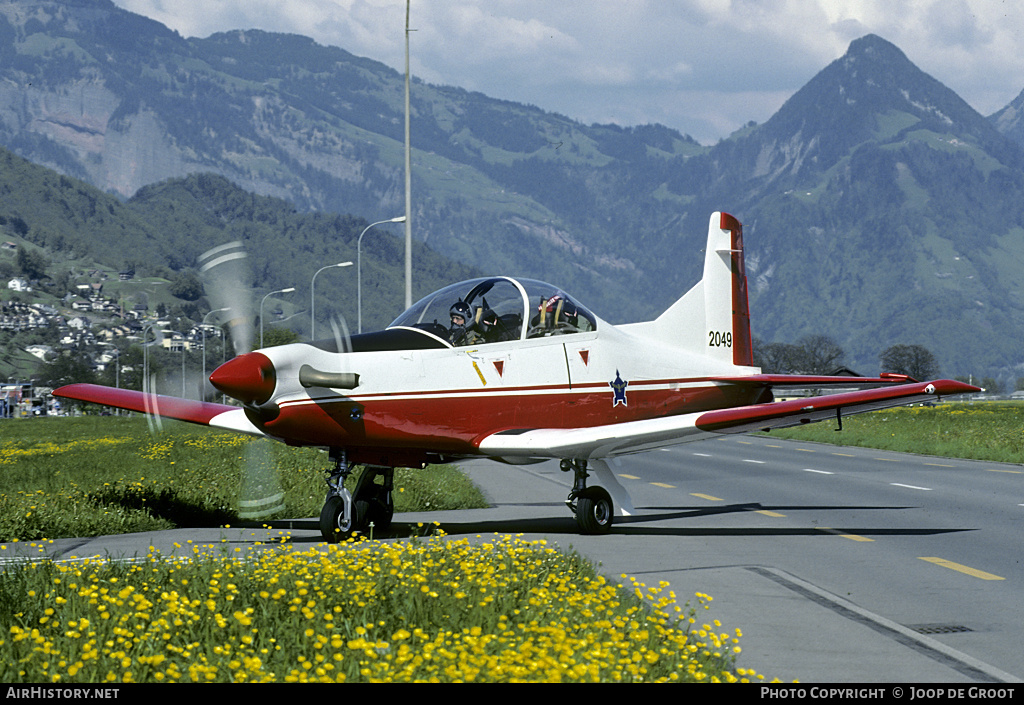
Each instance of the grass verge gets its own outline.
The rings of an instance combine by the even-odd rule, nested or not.
[[[1011,463],[1024,463],[1024,404],[1012,402],[954,402],[931,406],[902,407],[843,418],[843,431],[836,432],[835,423],[826,422],[795,428],[774,430],[768,435],[775,437],[852,446],[858,446],[918,454]]]
[[[290,448],[273,442],[182,423],[164,423],[164,431],[152,435],[143,417],[83,417],[30,419],[4,421],[0,452],[0,540],[34,540],[44,538],[81,537],[195,526],[241,525],[238,511],[240,496],[255,480],[283,494],[283,505],[273,517],[318,517],[326,490],[324,470],[331,465],[325,452],[308,448]],[[458,469],[448,466],[433,466],[424,470],[396,470],[394,499],[396,512],[486,507],[484,497]]]

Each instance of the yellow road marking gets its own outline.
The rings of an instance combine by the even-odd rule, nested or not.
[[[998,472],[1014,474],[1020,474],[1024,473],[1024,471],[1009,470],[1001,469],[986,469],[987,471],[994,472]]]
[[[832,455],[834,455],[844,457],[856,457],[855,455],[851,454],[833,452]]]
[[[901,460],[899,459],[885,458],[871,458],[874,460],[890,462],[901,462]]]
[[[691,493],[691,495],[700,498],[706,499],[712,501],[723,501],[722,499],[710,495],[699,493]]]
[[[984,580],[1005,580],[1005,578],[944,559],[935,557],[918,557],[922,560],[954,570]]]
[[[930,463],[925,463],[923,464],[927,466],[944,467],[950,468],[954,467],[954,466],[946,464]]]
[[[811,449],[797,448],[796,450],[802,452],[804,452],[813,453],[818,451]]]
[[[673,488],[676,486],[669,484],[657,482],[652,482],[649,484],[651,484],[658,487],[667,488]]]
[[[767,510],[755,510],[756,513],[762,514],[771,517],[784,517],[786,515],[775,512]]]
[[[620,477],[627,479],[636,480],[641,479],[638,477],[633,475],[625,474],[619,474],[619,478]]]
[[[833,529],[824,527],[820,527],[819,530],[826,533],[860,542],[873,542],[874,539],[858,535],[847,533]]]

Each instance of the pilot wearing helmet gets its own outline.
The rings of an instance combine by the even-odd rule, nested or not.
[[[451,343],[456,346],[461,345],[470,344],[469,335],[467,324],[473,316],[469,305],[460,299],[450,307],[450,315],[451,325],[449,329],[448,336]]]

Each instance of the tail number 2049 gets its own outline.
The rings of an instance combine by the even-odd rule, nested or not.
[[[708,331],[709,341],[709,347],[723,347],[732,348],[732,333],[730,332]]]

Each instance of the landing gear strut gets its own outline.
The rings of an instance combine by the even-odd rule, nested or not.
[[[614,509],[611,497],[605,489],[599,486],[587,487],[586,482],[587,474],[587,461],[580,459],[563,459],[560,464],[560,469],[565,472],[572,471],[574,475],[574,485],[566,500],[566,504],[574,514],[581,532],[585,534],[605,534],[609,532],[613,523]]]
[[[333,466],[327,479],[328,491],[320,516],[319,524],[322,536],[328,542],[337,543],[357,531],[363,531],[372,523],[376,529],[387,530],[391,524],[394,510],[392,497],[393,481],[393,468],[366,466],[352,494],[343,484],[354,470],[355,465],[348,461],[345,450],[331,450]],[[377,478],[383,482],[377,485]]]

